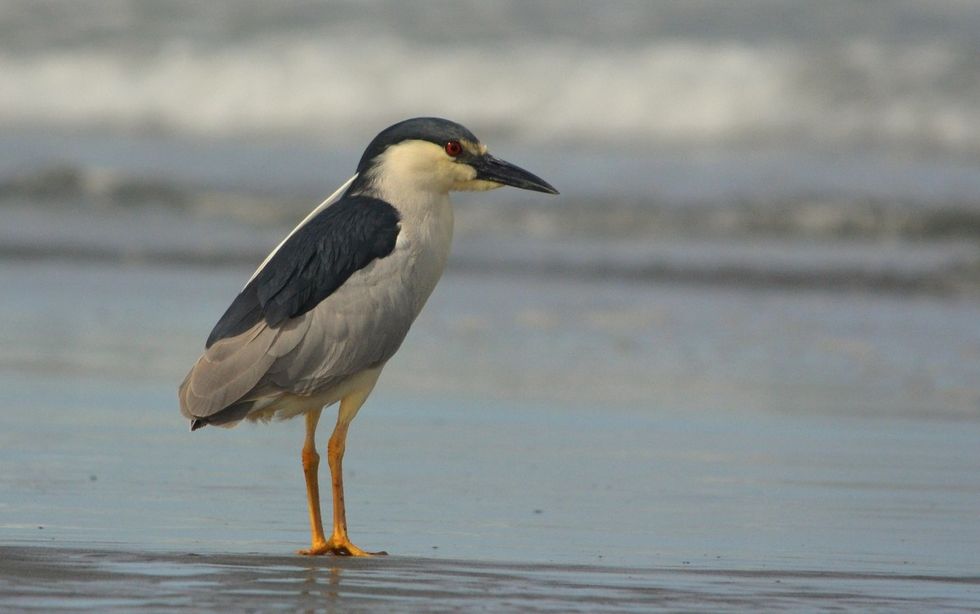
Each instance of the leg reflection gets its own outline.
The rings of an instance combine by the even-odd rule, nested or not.
[[[323,612],[325,608],[329,612],[335,611],[339,612],[343,611],[340,601],[341,595],[342,569],[338,567],[326,567],[315,565],[309,565],[305,572],[305,578],[301,586],[300,595],[301,601],[306,603],[306,607],[301,609],[305,612]]]

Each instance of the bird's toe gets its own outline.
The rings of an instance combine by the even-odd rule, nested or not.
[[[358,557],[385,556],[389,553],[384,551],[372,552],[368,552],[358,547],[349,541],[332,541],[322,544],[314,544],[310,549],[300,550],[297,553],[306,556],[317,556],[328,555]]]

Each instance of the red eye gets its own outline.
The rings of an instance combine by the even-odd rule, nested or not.
[[[451,157],[455,157],[459,155],[462,151],[462,146],[460,142],[456,140],[453,140],[446,143],[445,148],[446,153]]]

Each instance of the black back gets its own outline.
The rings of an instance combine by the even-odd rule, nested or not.
[[[238,335],[246,331],[263,319],[271,328],[312,309],[342,285],[350,276],[376,259],[385,257],[393,251],[398,233],[400,216],[395,208],[385,201],[365,196],[345,196],[316,216],[289,238],[258,274],[234,300],[212,330],[207,340],[206,348],[221,339]]]

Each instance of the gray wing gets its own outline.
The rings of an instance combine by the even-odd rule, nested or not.
[[[288,238],[243,289],[212,331],[206,350],[179,387],[181,411],[189,419],[218,423],[218,414],[229,412],[224,418],[239,419],[253,409],[253,402],[283,392],[304,395],[315,394],[365,369],[383,363],[397,350],[417,312],[404,285],[404,271],[390,258],[399,230],[399,215],[389,204],[374,199],[344,198],[324,210]]]
[[[275,328],[287,320],[306,313],[339,288],[355,273],[376,259],[386,257],[393,251],[400,228],[400,215],[390,204],[381,200],[359,195],[345,196],[313,217],[306,220],[278,246],[237,296],[212,330],[205,346],[209,348],[219,340],[244,333],[261,321]]]
[[[391,358],[400,346],[418,312],[397,260],[393,258],[375,262],[352,276],[344,286],[303,317],[308,326],[298,343],[270,365],[260,385],[301,395],[317,394],[366,369],[379,366]]]
[[[188,374],[180,388],[181,412],[188,418],[217,424],[239,420],[280,393],[311,395],[324,392],[366,369],[383,365],[399,348],[421,307],[396,256],[376,261],[351,276],[346,283],[312,309],[274,329],[262,320],[244,333],[218,340],[207,349]]]

